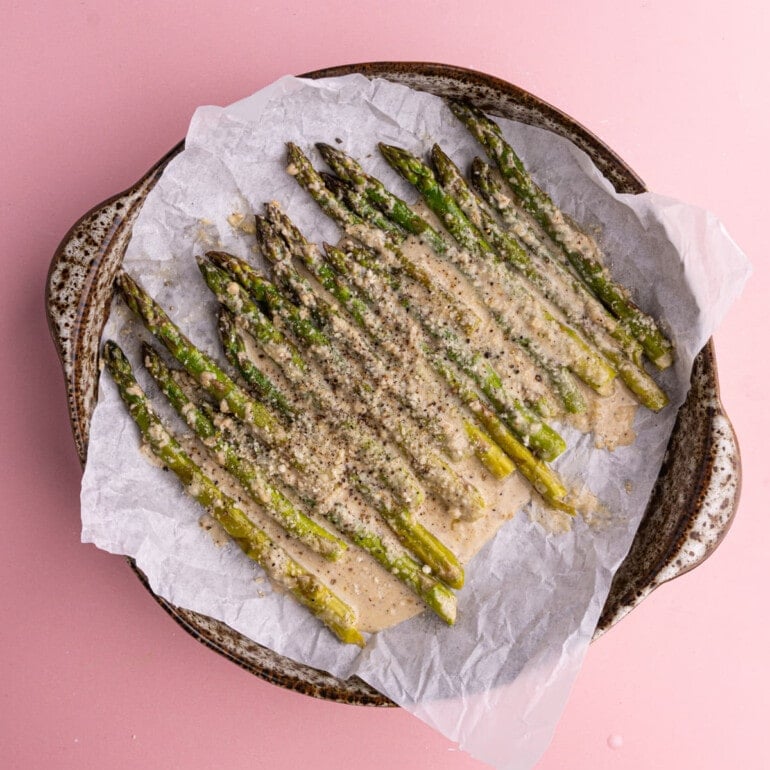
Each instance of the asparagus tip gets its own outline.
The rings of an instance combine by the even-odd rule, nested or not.
[[[105,361],[117,361],[124,357],[123,353],[119,346],[114,340],[108,339],[104,344],[102,354]]]

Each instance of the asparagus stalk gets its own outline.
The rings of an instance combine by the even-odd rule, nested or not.
[[[290,421],[296,416],[293,409],[284,396],[271,380],[248,357],[244,339],[237,328],[234,315],[222,305],[218,314],[218,331],[226,357],[231,365],[242,374],[243,378],[253,391],[258,399],[271,409],[278,412]]]
[[[574,515],[576,510],[567,501],[568,492],[556,473],[542,460],[538,458],[523,444],[517,438],[488,406],[479,398],[477,394],[446,362],[436,357],[435,361],[453,392],[465,403],[487,430],[492,439],[514,462],[516,468],[550,506]]]
[[[671,366],[673,358],[673,346],[660,330],[652,317],[644,313],[633,301],[628,290],[613,281],[609,272],[602,263],[599,248],[592,238],[578,229],[556,206],[546,192],[538,187],[511,146],[506,142],[498,125],[479,110],[464,102],[451,101],[449,106],[485,149],[522,204],[535,218],[545,231],[561,249],[581,279],[617,318],[621,319],[629,330],[640,342],[651,361],[661,369]]]
[[[463,262],[442,236],[423,219],[412,211],[406,203],[388,191],[379,180],[365,174],[357,162],[340,151],[325,145],[320,145],[322,152],[329,163],[341,177],[358,187],[372,203],[378,206],[407,232],[423,240],[440,256],[451,259],[474,283],[476,287],[483,286],[484,282],[475,279],[476,267]],[[498,312],[495,318],[514,343],[522,347],[537,366],[547,373],[551,385],[567,411],[574,413],[585,411],[586,406],[581,391],[567,369],[548,359],[531,339],[513,331]],[[367,216],[368,210],[355,210],[360,217]],[[348,198],[348,203],[353,206],[359,199]],[[498,273],[498,279],[508,277]]]
[[[565,450],[566,444],[560,435],[544,422],[516,397],[507,392],[499,375],[483,355],[477,353],[462,339],[437,321],[438,314],[433,314],[417,303],[408,302],[409,313],[415,317],[425,331],[432,336],[437,347],[464,372],[473,379],[501,417],[518,436],[540,456],[547,460],[553,460]],[[354,248],[346,252],[327,246],[327,253],[334,255],[335,263],[356,281],[359,288],[372,304],[385,300],[389,293],[387,287],[362,264],[358,269],[364,275],[357,279],[349,264],[350,256],[355,260],[359,259],[360,250]],[[399,323],[394,313],[389,313],[391,322]],[[405,334],[409,335],[409,330],[405,328]],[[372,294],[372,287],[377,288]]]
[[[295,269],[292,262],[293,248],[280,234],[280,230],[261,217],[257,217],[257,236],[263,253],[272,264],[274,273],[283,286],[292,288],[301,305],[318,318],[323,330],[335,343],[344,347],[349,359],[356,361],[369,373],[369,378],[385,384],[384,389],[391,393],[405,409],[411,419],[431,436],[447,456],[456,459],[460,452],[457,443],[459,416],[454,406],[443,402],[426,372],[418,367],[408,371],[389,365],[383,354],[387,352],[389,334],[384,331],[382,336],[371,341],[339,308],[333,305]],[[255,281],[253,267],[231,256],[227,261],[222,259],[221,266],[240,276],[241,283],[247,287]]]
[[[505,226],[523,245],[535,261],[538,268],[549,276],[555,283],[568,282],[584,304],[586,314],[592,323],[599,325],[614,338],[631,361],[639,367],[643,366],[643,350],[640,344],[595,296],[574,271],[567,262],[560,260],[561,252],[555,244],[546,243],[547,235],[536,230],[536,222],[530,215],[517,207],[510,195],[505,193],[491,166],[478,157],[472,160],[470,178],[473,186],[489,208],[497,213]]]
[[[351,211],[333,195],[307,157],[295,144],[287,144],[289,159],[289,171],[303,188],[307,190],[326,214],[336,222],[347,234],[379,252],[386,252],[397,260],[406,274],[436,296],[440,297],[452,318],[468,334],[479,327],[480,320],[471,310],[460,305],[452,294],[434,280],[432,276],[405,256],[397,247],[392,238],[367,224],[364,219]]]
[[[148,329],[168,350],[209,395],[217,401],[224,410],[230,412],[253,428],[259,437],[269,445],[279,445],[285,443],[287,439],[285,431],[269,411],[246,393],[221,369],[215,361],[192,344],[173,323],[162,308],[133,280],[124,271],[117,276],[117,284],[130,308],[140,317]]]
[[[354,227],[350,231],[360,239],[365,227],[362,218],[347,209],[324,184],[321,178],[307,158],[295,145],[289,145],[290,170],[300,184],[308,190],[324,211],[343,227]],[[585,405],[579,390],[570,379],[559,371],[557,367],[551,367],[554,381],[559,388],[566,406],[573,411],[583,411]],[[389,241],[379,238],[383,256],[391,255],[403,267],[405,258]],[[541,448],[545,456],[554,457],[565,448],[562,441],[560,450],[554,446]],[[557,440],[558,434],[546,427],[541,430],[549,433],[549,439]],[[441,302],[446,302],[445,297],[439,292],[433,291],[434,298]],[[421,285],[433,288],[429,276],[427,281],[418,279]],[[407,266],[407,275],[414,277],[414,270]],[[366,238],[370,244],[378,239]],[[537,420],[538,429],[545,424]],[[412,303],[411,307],[416,307],[420,303]],[[454,301],[449,306],[456,305]]]
[[[486,405],[472,387],[465,382],[460,374],[454,371],[445,351],[438,350],[423,342],[422,351],[430,363],[441,376],[452,391],[486,429],[491,439],[513,460],[516,467],[550,506],[574,515],[574,508],[566,501],[567,491],[555,472],[544,462],[536,457],[530,449],[517,439],[495,412]],[[376,334],[379,327],[378,318],[368,313],[362,316],[362,326]],[[338,254],[338,263],[346,276],[350,275],[346,254],[326,244],[327,251]],[[389,319],[393,324],[398,324],[399,318],[391,315]],[[363,283],[364,290],[370,284],[371,278],[367,278]],[[348,290],[354,294],[352,287]]]
[[[601,355],[586,343],[576,331],[553,316],[519,276],[498,269],[496,275],[509,295],[520,300],[520,312],[525,312],[530,318],[529,326],[533,328],[542,326],[553,342],[559,344],[560,350],[558,355],[578,377],[602,396],[610,393],[615,372]],[[380,144],[381,153],[394,169],[417,188],[430,208],[440,217],[442,222],[465,251],[481,258],[488,258],[499,266],[500,258],[475,225],[469,221],[456,201],[439,185],[433,172],[415,156],[401,148]]]
[[[308,372],[308,366],[297,349],[261,312],[247,291],[222,269],[201,258],[199,265],[207,283],[222,304],[234,315],[236,328],[241,325],[252,331],[251,321],[256,315],[260,315],[259,326],[263,332],[256,340],[294,386],[304,392],[322,414],[340,414],[340,409],[331,393],[318,387]],[[422,490],[414,477],[402,464],[389,460],[389,453],[376,442],[363,436],[360,430],[348,429],[343,422],[349,438],[360,451],[364,452],[371,462],[372,471],[378,473],[396,496],[399,505],[410,506],[419,505],[423,498]],[[320,342],[326,339],[305,319],[297,319],[301,329],[308,329]],[[246,355],[243,364],[237,359],[236,365],[246,379],[253,364]],[[304,465],[305,458],[297,458],[295,446],[290,442],[287,449],[292,464]],[[315,435],[314,440],[321,441],[320,435]]]
[[[264,470],[244,458],[238,446],[227,438],[203,410],[199,409],[174,380],[170,371],[154,349],[146,345],[144,352],[145,366],[175,409],[199,437],[215,459],[219,463],[239,481],[252,499],[259,504],[285,528],[287,532],[326,558],[336,562],[348,548],[344,542],[315,522],[299,509],[275,486],[270,483]],[[422,567],[405,550],[364,525],[348,512],[343,504],[319,504],[318,511],[358,546],[369,553],[386,569],[404,583],[446,622],[452,625],[456,616],[456,599],[451,591],[433,576],[423,572]]]
[[[413,211],[407,203],[390,192],[378,179],[365,173],[360,164],[342,151],[320,142],[317,146],[326,161],[340,178],[356,189],[358,196],[346,196],[345,201],[355,214],[377,226],[378,219],[371,216],[371,207],[360,206],[361,197],[365,196],[368,201],[382,211],[406,233],[415,236],[425,243],[438,255],[445,258],[451,257],[452,250],[445,238],[424,219]],[[578,387],[567,370],[553,364],[537,354],[533,347],[523,346],[533,362],[547,373],[554,389],[559,395],[565,408],[570,412],[584,411],[585,403]],[[542,394],[538,399],[540,409],[546,411]],[[395,231],[389,230],[390,237],[395,237]],[[522,340],[514,340],[521,346]]]
[[[188,493],[210,513],[247,556],[263,568],[272,581],[288,591],[320,620],[343,642],[364,646],[365,639],[356,627],[356,616],[354,610],[304,567],[293,559],[262,530],[253,523],[231,498],[222,493],[182,449],[175,437],[165,428],[153,411],[145,395],[136,380],[126,357],[115,342],[107,341],[102,355],[132,418],[137,425],[144,440],[158,459],[178,477]]]
[[[359,163],[339,149],[323,143],[316,145],[324,159],[338,177],[352,185],[366,197],[368,201],[385,213],[406,232],[426,238],[438,253],[444,254],[448,245],[437,231],[425,220],[414,212],[408,204],[389,191],[382,182],[366,173]],[[355,200],[348,199],[352,209],[356,211]]]
[[[460,588],[464,580],[462,568],[454,555],[414,518],[410,508],[420,505],[422,498],[420,488],[411,473],[378,441],[365,435],[359,427],[347,424],[343,419],[338,426],[351,442],[353,451],[360,455],[362,467],[352,480],[381,515],[402,543],[434,571],[436,575],[452,587]],[[241,286],[236,293],[228,283],[222,292],[223,282],[218,278],[209,285],[222,303],[230,303],[230,309],[237,314],[238,309],[249,308],[250,299]],[[341,411],[334,398],[320,392],[308,380],[294,381],[309,392],[310,397],[317,401],[322,413],[339,415]],[[267,302],[269,296],[274,302],[273,309],[289,306],[272,285],[265,281],[260,299]],[[485,504],[482,498],[468,495],[462,502],[466,505],[471,505],[474,512]],[[272,350],[277,364],[285,366],[294,357]],[[224,272],[210,264],[211,269],[203,273],[207,277]],[[283,370],[287,376],[298,376],[295,367],[291,366]],[[315,328],[309,332],[317,342],[324,337]],[[311,328],[303,322],[294,331]],[[389,488],[390,492],[383,491],[383,484]],[[302,361],[303,370],[307,365]]]
[[[284,298],[273,284],[253,271],[244,270],[242,275],[248,275],[248,290],[258,301],[266,303],[272,313],[291,329],[294,336],[311,354],[321,368],[326,379],[342,389],[353,392],[381,422],[397,444],[407,453],[418,470],[424,483],[452,508],[471,518],[479,517],[486,506],[484,499],[475,488],[461,477],[446,463],[427,448],[417,432],[412,431],[403,415],[391,413],[387,398],[377,389],[360,384],[358,372],[338,352],[329,338],[300,313],[298,308]],[[364,374],[365,382],[371,373],[365,369]]]
[[[573,288],[575,284],[585,289],[583,284],[567,280],[557,271],[552,271],[548,277],[541,267],[536,267],[528,254],[515,239],[502,230],[470,189],[456,166],[437,145],[433,145],[432,156],[440,183],[455,199],[465,215],[489,240],[490,244],[532,283],[542,294],[562,311],[569,322],[582,331],[605,359],[611,363],[626,385],[643,405],[657,412],[669,402],[667,396],[649,375],[625,355],[617,340],[612,338],[603,327],[593,321],[597,315],[590,301],[592,297],[587,290],[582,292]],[[613,327],[623,340],[627,334],[617,322]],[[585,301],[587,295],[589,302],[587,306]]]
[[[143,350],[145,366],[171,404],[208,449],[215,461],[236,478],[252,500],[258,504],[292,536],[329,560],[336,561],[343,555],[348,546],[343,541],[314,521],[298,508],[276,487],[270,484],[264,472],[257,466],[242,457],[233,443],[227,440],[211,419],[190,400],[173,378],[170,370],[152,347],[146,345]]]

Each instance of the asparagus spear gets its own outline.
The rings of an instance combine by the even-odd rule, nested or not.
[[[295,269],[292,263],[293,247],[280,236],[280,230],[261,217],[257,217],[257,236],[263,253],[272,264],[274,274],[284,287],[293,288],[299,303],[319,320],[319,325],[328,337],[344,348],[349,359],[359,362],[360,367],[366,370],[369,379],[382,383],[384,390],[392,394],[406,411],[408,416],[431,437],[448,457],[456,460],[465,447],[458,447],[459,414],[453,404],[447,404],[423,368],[417,366],[409,371],[390,365],[386,359],[390,334],[386,332],[379,338],[369,339],[338,307],[333,305]],[[247,286],[254,281],[252,267],[230,256],[220,263],[234,275],[238,274],[243,285]],[[490,468],[495,474],[500,467]]]
[[[407,203],[393,194],[377,179],[367,174],[359,163],[339,149],[323,143],[316,145],[324,159],[338,177],[354,186],[358,190],[375,206],[385,213],[406,232],[416,235],[424,235],[439,253],[445,253],[446,244],[441,236],[421,217],[415,213]],[[352,205],[354,212],[356,207]]]
[[[519,277],[507,271],[500,271],[500,259],[475,225],[469,221],[457,203],[438,183],[432,171],[415,156],[403,149],[380,143],[379,148],[384,157],[403,177],[417,188],[430,208],[438,215],[449,231],[467,253],[482,258],[489,257],[498,268],[495,274],[509,295],[520,300],[519,313],[526,313],[529,317],[528,325],[532,328],[543,326],[553,343],[559,343],[560,350],[558,355],[578,377],[600,394],[605,395],[610,392],[615,372],[601,355],[587,344],[575,330],[556,319]]]
[[[450,316],[468,334],[479,327],[480,320],[469,308],[461,306],[453,295],[434,280],[432,276],[405,256],[397,247],[392,238],[367,224],[361,217],[351,211],[337,199],[327,187],[305,154],[295,144],[287,144],[289,159],[289,171],[303,188],[307,190],[326,214],[336,222],[347,234],[379,252],[386,252],[397,260],[406,274],[442,300]]]
[[[436,346],[466,374],[473,379],[501,417],[518,436],[540,456],[551,461],[565,450],[566,444],[560,435],[545,423],[518,399],[506,390],[499,375],[483,355],[476,353],[466,342],[437,321],[438,314],[433,314],[417,303],[409,302],[408,306],[410,314],[416,318],[424,330],[436,340]],[[327,246],[327,252],[335,258],[335,264],[354,280],[366,298],[375,304],[379,298],[383,300],[387,299],[389,292],[387,287],[363,265],[358,268],[363,277],[357,278],[349,263],[350,256],[357,261],[361,250],[353,248],[346,252]],[[391,323],[398,323],[397,317],[391,312],[390,317]],[[408,328],[403,332],[409,336]],[[372,287],[377,287],[373,294]]]
[[[440,579],[453,588],[461,588],[464,581],[463,569],[454,555],[433,535],[414,518],[412,511],[420,506],[423,500],[423,492],[414,476],[403,464],[399,455],[382,443],[355,420],[338,418],[344,412],[328,394],[319,392],[315,385],[311,391],[304,384],[301,401],[310,400],[320,413],[335,418],[335,426],[345,437],[350,456],[347,468],[350,482],[364,498],[380,515],[401,542]],[[319,491],[316,484],[308,484],[304,475],[295,480],[303,498],[336,525],[343,512],[338,505],[331,509],[319,501],[328,493]],[[436,596],[430,600],[421,594],[422,598],[439,613],[437,603],[449,606],[441,591],[430,590]],[[355,527],[355,520],[348,520],[347,527]],[[357,537],[344,530],[358,545]],[[398,569],[408,570],[407,563]],[[390,548],[391,555],[397,553]]]
[[[440,351],[423,342],[421,348],[428,361],[442,377],[451,390],[487,430],[490,437],[513,461],[519,471],[542,496],[549,505],[574,515],[574,508],[566,502],[567,491],[555,472],[544,462],[536,457],[524,444],[519,441],[492,409],[488,407],[470,385],[463,381],[463,376],[456,372],[446,356],[446,351]],[[361,315],[361,326],[374,335],[378,334],[379,324],[378,318],[369,312]],[[327,251],[338,255],[337,262],[347,277],[351,273],[346,256],[343,252],[326,244]],[[392,314],[388,319],[394,324],[399,324],[399,319]],[[352,297],[357,298],[353,288],[344,283]],[[371,277],[363,282],[364,287],[370,283]]]
[[[574,508],[564,501],[568,492],[557,476],[544,461],[536,458],[530,449],[519,441],[492,409],[488,407],[468,384],[463,382],[461,375],[453,370],[452,364],[446,358],[448,352],[436,350],[423,342],[422,351],[432,365],[455,394],[484,426],[492,439],[514,462],[517,469],[543,497],[550,506],[574,514]],[[326,244],[327,253],[338,255],[334,262],[344,271],[344,275],[350,275],[345,253]],[[376,335],[379,320],[368,313],[361,316],[363,328],[373,328]],[[496,375],[490,366],[491,375],[481,381],[489,389],[494,387]],[[499,403],[501,396],[492,390],[493,399]],[[484,370],[474,366],[470,373],[476,374]],[[389,320],[393,323],[398,323],[398,319],[391,315]],[[364,287],[370,283],[371,277],[363,282]],[[349,290],[352,295],[354,290],[349,286]]]
[[[234,444],[227,440],[211,419],[189,399],[173,378],[169,369],[154,349],[146,345],[143,350],[145,366],[173,407],[202,441],[218,464],[236,478],[251,498],[257,503],[292,536],[329,560],[336,561],[343,555],[347,547],[344,542],[314,521],[298,508],[276,487],[269,483],[263,471],[257,466],[243,458]]]
[[[277,206],[273,204],[269,212],[275,232],[284,234],[284,240],[291,253],[303,260],[310,271],[327,291],[340,301],[342,307],[348,310],[355,323],[367,332],[374,343],[383,346],[394,364],[407,366],[412,376],[419,376],[420,361],[404,358],[404,349],[396,344],[385,344],[387,335],[379,321],[371,312],[366,304],[329,269],[327,265]],[[493,440],[471,421],[463,420],[464,430],[480,460],[498,480],[507,477],[514,469],[514,465]],[[333,251],[334,247],[326,245],[327,252]]]
[[[286,432],[266,408],[243,391],[218,365],[215,361],[193,345],[173,323],[162,308],[133,280],[124,271],[117,276],[117,284],[131,309],[141,318],[148,329],[199,383],[203,389],[230,412],[252,427],[268,445],[277,445],[287,442]]]
[[[132,418],[137,425],[144,440],[159,460],[179,478],[188,493],[211,514],[248,557],[260,565],[274,582],[288,591],[317,617],[343,642],[364,646],[365,639],[356,627],[356,615],[351,607],[271,540],[267,534],[253,523],[231,498],[222,493],[182,449],[175,437],[165,428],[153,411],[144,393],[136,381],[128,361],[116,343],[109,341],[105,345],[103,354],[106,365],[115,382]]]
[[[455,594],[432,573],[424,570],[424,565],[417,561],[397,542],[367,527],[349,514],[343,505],[326,506],[323,511],[324,515],[359,547],[368,553],[384,568],[408,587],[447,624],[453,625],[456,619],[457,603]]]
[[[271,409],[278,412],[290,421],[296,416],[294,411],[284,396],[270,379],[256,366],[252,363],[247,354],[244,340],[236,326],[235,319],[232,313],[226,307],[221,307],[218,316],[218,330],[225,354],[231,365],[241,373],[248,385],[252,388],[258,399]]]
[[[557,283],[561,280],[568,282],[584,304],[586,314],[592,322],[601,326],[614,338],[631,361],[639,367],[643,365],[643,350],[640,344],[595,296],[571,268],[568,262],[564,262],[559,259],[561,252],[555,244],[546,244],[546,234],[536,231],[535,220],[527,213],[517,207],[511,197],[504,192],[501,184],[495,176],[492,167],[477,156],[471,163],[471,182],[478,193],[492,210],[497,213],[508,230],[515,234],[536,262],[538,267]],[[554,249],[558,250],[559,254],[554,254]]]
[[[558,476],[543,460],[537,458],[525,445],[520,442],[491,409],[482,401],[471,387],[447,363],[436,356],[435,362],[452,390],[470,409],[487,430],[491,438],[514,462],[517,469],[550,506],[574,515],[576,510],[566,500],[568,493]]]
[[[438,179],[447,192],[452,195],[468,219],[489,240],[490,244],[566,315],[567,320],[581,330],[596,347],[597,351],[612,364],[624,382],[637,397],[641,403],[654,411],[658,411],[668,403],[668,398],[650,376],[627,358],[617,343],[603,329],[592,322],[580,295],[576,304],[563,299],[564,295],[558,291],[559,287],[572,296],[571,282],[565,286],[561,276],[551,274],[551,282],[542,271],[535,266],[527,253],[516,240],[503,231],[481,204],[469,187],[457,167],[438,145],[433,145],[432,156]]]
[[[382,231],[394,238],[395,242],[400,242],[406,234],[405,230],[395,222],[387,217],[374,205],[369,201],[365,195],[356,188],[347,184],[337,177],[321,172],[320,176],[330,192],[350,210]]]
[[[421,490],[411,473],[378,441],[365,435],[359,427],[347,424],[344,420],[337,425],[351,442],[353,450],[361,456],[362,467],[352,480],[359,489],[379,512],[403,544],[432,569],[434,573],[452,587],[459,588],[463,582],[463,570],[456,558],[444,545],[414,518],[410,508],[421,503]],[[229,303],[232,311],[249,310],[250,299],[241,286],[237,292],[216,274],[224,272],[212,265],[204,274],[207,278],[216,277],[210,286],[222,303]],[[304,388],[312,398],[317,400],[322,413],[339,415],[341,411],[333,397],[318,391],[311,382],[299,380],[296,384]],[[279,299],[282,305],[285,301],[270,284],[260,298],[267,300],[268,296]],[[472,505],[474,511],[483,505],[483,499],[469,495],[463,502]],[[277,364],[285,366],[294,356],[282,355],[273,350]],[[283,370],[287,376],[302,376],[293,365]],[[312,330],[313,339],[321,333],[316,330]],[[298,329],[309,329],[304,322]],[[390,488],[390,492],[383,491],[383,484]],[[287,451],[293,451],[290,444]]]
[[[300,510],[275,486],[270,483],[264,470],[244,458],[237,445],[228,439],[203,410],[199,409],[174,380],[170,371],[154,349],[146,345],[144,349],[144,364],[172,405],[208,448],[213,457],[238,480],[253,499],[282,524],[286,531],[328,559],[335,561],[341,557],[347,548],[345,543],[312,520]],[[413,590],[432,609],[449,624],[453,624],[456,614],[456,599],[450,590],[434,577],[423,572],[422,567],[405,550],[364,525],[348,512],[343,504],[325,504],[318,506],[319,512],[357,545],[368,552],[386,569]]]
[[[445,238],[424,219],[413,211],[407,203],[390,192],[378,179],[365,173],[360,164],[342,151],[320,142],[317,146],[326,161],[340,178],[355,188],[359,195],[345,197],[345,201],[355,214],[377,226],[379,220],[371,216],[371,207],[360,206],[361,197],[365,196],[367,200],[382,211],[405,232],[415,236],[428,245],[437,255],[446,258],[451,256],[452,250]],[[546,372],[555,390],[559,395],[568,412],[579,412],[585,410],[585,403],[576,384],[567,370],[537,356],[536,351],[525,346],[525,350],[535,364]],[[543,403],[544,395],[537,399],[541,411],[550,412]],[[390,237],[395,237],[395,231],[389,230]],[[514,340],[521,345],[522,340]]]
[[[402,267],[405,259],[392,243],[381,237],[377,239],[367,235],[364,221],[356,214],[350,211],[332,194],[305,155],[294,145],[289,145],[290,161],[290,170],[301,185],[307,189],[325,212],[355,237],[362,240],[375,247],[379,244],[383,257],[391,256]],[[558,366],[550,366],[549,370],[567,408],[571,411],[584,411],[585,404],[578,388],[566,373],[561,372]],[[448,300],[442,293],[435,290],[428,276],[427,280],[418,278],[419,284],[432,288],[433,298],[445,304]],[[553,448],[542,448],[546,456],[554,457],[560,450],[553,454]],[[408,264],[405,269],[410,277],[414,277],[414,269]],[[530,342],[529,347],[531,355],[537,356],[534,343]],[[451,307],[457,303],[453,301],[446,306]],[[552,437],[557,435],[551,430]],[[499,317],[497,322],[503,322]],[[538,426],[543,424],[538,420]]]
[[[247,276],[249,292],[259,301],[267,304],[271,312],[290,328],[296,339],[313,355],[327,380],[342,389],[351,391],[369,407],[397,443],[410,457],[425,484],[452,508],[456,508],[465,515],[475,518],[482,513],[486,505],[484,499],[473,486],[463,479],[446,463],[429,450],[417,432],[411,430],[403,415],[392,415],[386,399],[380,391],[366,387],[359,383],[358,373],[337,351],[329,338],[300,313],[298,308],[284,298],[273,284],[252,270],[244,263],[238,277]],[[368,377],[370,373],[366,370],[363,376]]]
[[[483,146],[524,207],[532,214],[545,231],[559,246],[579,276],[612,313],[622,320],[631,333],[638,339],[651,361],[661,369],[671,365],[673,358],[673,346],[660,330],[654,320],[637,306],[626,289],[613,281],[608,271],[602,263],[598,246],[590,236],[579,231],[555,205],[547,193],[538,187],[511,146],[506,142],[498,125],[479,110],[464,102],[451,101],[449,105],[453,113],[460,119]]]

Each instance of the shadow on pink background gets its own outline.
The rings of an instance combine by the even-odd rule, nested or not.
[[[770,768],[767,721],[770,710],[770,632],[765,612],[768,553],[768,378],[766,228],[767,138],[770,134],[770,19],[761,2],[721,4],[644,2],[438,3],[321,3],[312,9],[292,0],[281,6],[250,2],[121,3],[109,2],[5,3],[0,48],[0,237],[2,245],[3,491],[0,765],[10,768],[274,768],[358,766],[458,770],[483,767],[402,711],[355,708],[318,701],[264,683],[199,645],[162,612],[121,559],[79,544],[79,468],[67,418],[63,386],[43,310],[43,287],[50,256],[73,221],[93,205],[129,185],[182,137],[196,105],[230,103],[282,75],[353,61],[426,59],[475,68],[517,83],[567,112],[605,140],[657,191],[711,209],[754,262],[755,276],[715,339],[723,398],[742,445],[744,482],[739,514],[725,542],[705,565],[657,592],[591,649],[560,726],[538,770],[746,769]]]

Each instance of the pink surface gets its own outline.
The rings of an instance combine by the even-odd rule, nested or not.
[[[770,768],[767,717],[770,712],[770,628],[767,621],[768,475],[767,298],[770,291],[766,227],[767,138],[770,134],[770,16],[762,0],[706,4],[694,0],[613,2],[464,3],[366,2],[325,2],[308,11],[305,3],[186,2],[127,3],[79,2],[4,3],[0,69],[0,235],[2,267],[3,461],[4,536],[0,544],[3,622],[0,633],[0,766],[11,768],[276,768],[357,766],[461,770],[482,766],[401,710],[372,710],[320,702],[263,683],[192,640],[163,613],[121,560],[79,543],[79,476],[57,359],[48,335],[42,302],[45,274],[54,249],[73,221],[93,205],[130,184],[182,136],[195,105],[231,102],[280,76],[345,62],[375,60],[439,60],[485,71],[525,87],[566,111],[603,138],[657,191],[710,208],[754,261],[755,276],[716,338],[723,399],[742,444],[744,481],[740,512],[725,542],[704,566],[658,591],[591,649],[560,726],[538,770],[638,770],[656,768]]]

